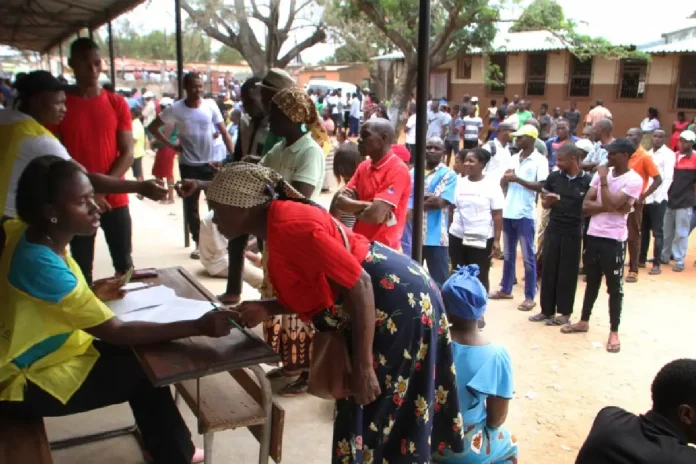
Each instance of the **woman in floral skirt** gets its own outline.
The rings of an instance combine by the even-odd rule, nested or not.
[[[352,361],[352,397],[338,400],[334,432],[332,462],[344,464],[361,463],[428,463],[436,450],[463,452],[463,423],[459,408],[447,319],[438,289],[425,270],[405,256],[377,242],[372,243],[344,228],[325,210],[304,199],[275,172],[257,165],[234,163],[222,170],[210,184],[207,195],[220,231],[230,239],[248,233],[264,239],[268,253],[268,274],[278,299],[242,302],[237,308],[242,322],[254,327],[270,315],[294,313],[304,320],[313,322],[317,331],[343,330]],[[201,187],[200,182],[186,183],[186,189]]]

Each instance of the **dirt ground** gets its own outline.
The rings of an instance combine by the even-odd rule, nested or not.
[[[522,299],[522,266],[518,265],[519,284],[514,290],[515,300],[491,302],[487,310],[485,336],[507,347],[514,363],[515,396],[506,425],[518,437],[521,463],[550,464],[572,463],[599,409],[609,405],[617,405],[639,414],[650,408],[650,384],[659,367],[675,358],[696,356],[691,339],[696,287],[691,283],[696,277],[696,269],[692,265],[696,253],[692,245],[685,273],[678,274],[665,267],[661,276],[653,276],[641,271],[639,284],[626,284],[621,334],[622,350],[620,354],[608,354],[604,348],[609,330],[606,292],[602,291],[595,307],[588,334],[562,335],[558,329],[527,321],[528,314],[515,309]],[[184,265],[217,294],[224,290],[224,280],[206,278],[199,262],[190,260],[183,246],[182,208],[179,199],[175,205],[160,205],[150,201],[139,201],[133,197],[131,201],[135,262],[138,267]],[[332,403],[311,397],[278,398],[286,411],[283,462],[289,464],[327,463],[330,459],[332,416]],[[143,462],[132,438],[121,438],[53,453],[57,464],[87,463],[122,464]],[[47,421],[50,439],[85,433],[133,422],[127,406],[117,406],[87,414]],[[215,463],[257,463],[258,448],[255,440],[245,429],[216,434]],[[103,237],[99,234],[95,276],[103,277],[113,272]],[[585,286],[581,281],[578,286],[574,319],[578,319]],[[202,445],[202,437],[195,434],[195,419],[186,409],[184,413],[198,445]],[[502,271],[502,261],[495,261],[490,282],[499,283]],[[248,298],[256,297],[255,291],[247,287],[244,294]]]

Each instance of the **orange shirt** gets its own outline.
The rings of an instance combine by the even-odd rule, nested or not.
[[[645,193],[650,179],[660,174],[660,173],[651,156],[647,153],[643,147],[639,145],[637,151],[633,154],[629,160],[629,168],[639,174],[643,180],[643,185],[641,193]]]

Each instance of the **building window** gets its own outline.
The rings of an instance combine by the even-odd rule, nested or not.
[[[467,55],[457,57],[456,66],[456,79],[471,79],[472,71],[472,57]]]
[[[676,107],[683,109],[696,109],[696,55],[683,55],[680,57],[679,70],[679,76],[676,94]]]
[[[488,75],[490,80],[489,89],[489,94],[504,94],[505,90],[507,59],[507,54],[496,54],[489,57],[489,64]]]
[[[621,77],[618,97],[625,99],[643,99],[645,92],[647,69],[647,62],[642,60],[637,60],[623,59],[621,62]]]
[[[589,97],[590,95],[592,71],[592,66],[593,62],[592,58],[584,60],[580,60],[576,55],[571,55],[569,91],[569,97]]]
[[[526,94],[529,96],[543,96],[545,93],[545,89],[547,70],[547,53],[527,53],[527,81]]]

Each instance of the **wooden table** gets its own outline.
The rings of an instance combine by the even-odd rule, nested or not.
[[[273,396],[270,383],[264,370],[260,367],[260,363],[277,363],[281,358],[261,339],[248,329],[234,329],[228,336],[216,339],[202,336],[196,336],[160,344],[140,346],[133,348],[146,374],[154,386],[161,387],[193,379],[199,382],[201,377],[229,371],[234,377],[234,372],[246,368],[253,372],[261,392],[259,401],[266,415],[266,421],[261,427],[258,437],[260,445],[259,463],[268,464],[271,447],[271,427],[273,416]],[[187,298],[212,302],[217,301],[215,297],[182,267],[158,269],[158,277],[142,281],[164,285],[174,290],[177,296]],[[212,457],[212,445],[204,451]],[[200,393],[200,384],[196,388]]]
[[[158,387],[223,372],[256,366],[262,363],[276,363],[280,361],[279,356],[261,339],[248,329],[240,330],[234,329],[228,336],[216,339],[199,336],[153,345],[139,346],[135,348],[135,352],[152,384]],[[158,270],[158,277],[142,281],[161,284],[173,289],[179,297],[215,302],[216,298],[189,273],[181,267],[173,267]]]

